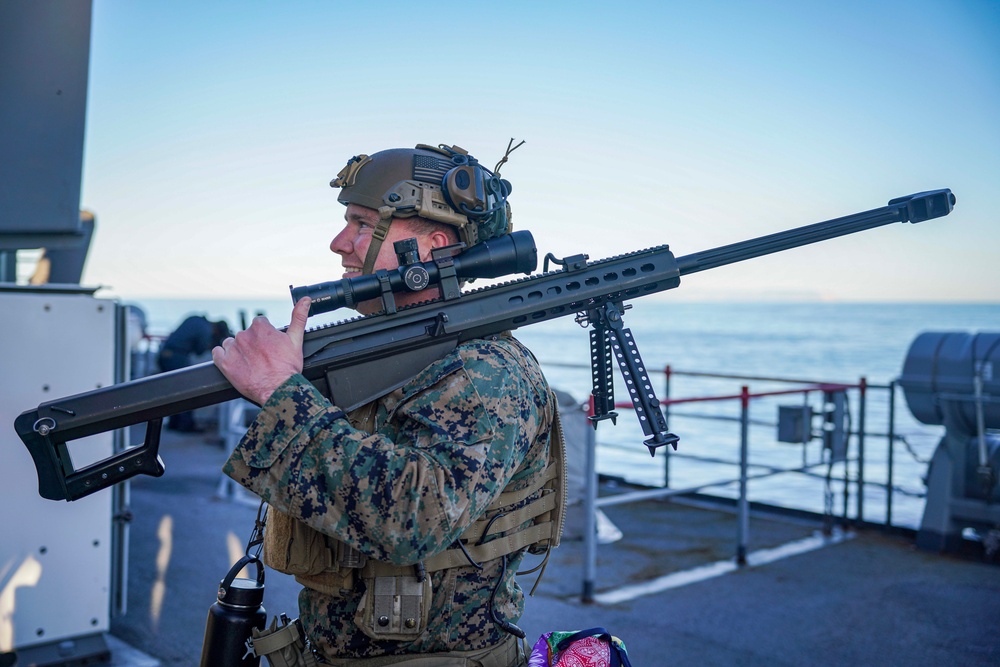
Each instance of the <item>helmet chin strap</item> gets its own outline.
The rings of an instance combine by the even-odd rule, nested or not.
[[[372,240],[368,248],[362,269],[362,275],[371,275],[374,271],[374,266],[382,244],[387,236],[392,221],[395,208],[391,207],[381,207],[379,210],[380,219],[373,230],[372,236]]]

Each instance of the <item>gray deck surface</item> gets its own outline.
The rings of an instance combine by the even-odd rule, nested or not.
[[[569,539],[555,552],[539,588],[519,624],[532,644],[542,632],[604,626],[626,642],[633,666],[666,665],[1000,665],[1000,567],[969,559],[917,551],[910,540],[866,529],[843,541],[800,554],[615,604],[581,604],[580,597],[584,555],[581,541]],[[160,479],[136,478],[132,485],[133,522],[130,543],[128,613],[112,621],[112,647],[117,665],[198,665],[206,614],[219,582],[231,563],[230,550],[245,543],[257,509],[250,504],[215,498],[226,451],[202,436],[180,436],[165,431],[161,452],[168,472]],[[598,549],[598,593],[711,563],[733,561],[737,518],[729,509],[692,503],[649,501],[604,510],[625,537]],[[750,552],[787,544],[816,534],[819,523],[755,513],[750,523]],[[289,577],[267,570],[265,605],[270,615],[283,611],[295,617],[298,586]],[[524,576],[521,587],[529,589],[536,575]]]

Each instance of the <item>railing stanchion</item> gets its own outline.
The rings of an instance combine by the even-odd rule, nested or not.
[[[849,524],[849,499],[850,477],[850,459],[849,455],[850,427],[845,430],[844,439],[844,451],[843,470],[844,474],[843,485],[843,493],[842,516],[841,524],[845,531]],[[849,393],[844,389],[843,393],[845,405],[849,406]]]
[[[596,560],[597,540],[596,517],[596,501],[598,493],[598,479],[596,469],[596,422],[589,420],[584,430],[586,434],[585,451],[585,472],[586,478],[584,504],[584,518],[583,535],[585,550],[581,599],[583,603],[591,603],[594,599],[594,584],[596,580]],[[587,415],[591,418],[594,414],[594,401],[591,395]]]
[[[669,432],[669,425],[670,409],[669,402],[671,395],[671,377],[672,373],[670,365],[666,365],[664,372],[665,377],[664,400],[662,406],[666,428]],[[670,488],[670,453],[672,449],[668,447],[663,447],[664,455],[664,488]]]
[[[749,392],[748,387],[744,385],[741,391],[741,432],[740,455],[740,473],[738,511],[737,554],[736,559],[738,565],[745,565],[746,561],[749,527],[749,506],[747,492],[748,458],[749,418]]]
[[[893,467],[894,463],[895,427],[895,395],[896,381],[892,380],[889,384],[889,413],[888,436],[886,500],[886,527],[892,527],[892,516],[894,473]]]
[[[858,444],[857,501],[856,521],[859,526],[863,524],[864,518],[865,453],[866,412],[867,382],[866,377],[861,377],[859,383],[859,411]]]
[[[802,431],[802,465],[804,469],[808,464],[808,446],[813,437],[812,430],[811,412],[809,412],[810,406],[810,400],[811,392],[805,390],[802,395],[803,399],[803,407],[804,423]]]

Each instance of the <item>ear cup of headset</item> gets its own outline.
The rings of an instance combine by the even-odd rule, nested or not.
[[[442,190],[448,204],[457,211],[467,215],[485,214],[491,208],[487,199],[488,191],[487,178],[495,178],[477,165],[463,164],[450,169],[442,179]],[[489,188],[493,193],[499,192],[499,185],[494,188]]]
[[[454,151],[442,146],[450,155],[453,167],[446,171],[441,181],[442,194],[447,204],[456,212],[466,216],[473,225],[474,234],[470,237],[473,244],[501,236],[511,231],[510,218],[510,209],[507,199],[512,189],[510,182],[480,165],[476,159],[466,153]]]

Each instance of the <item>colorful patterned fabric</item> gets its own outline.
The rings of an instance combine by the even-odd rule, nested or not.
[[[535,644],[528,661],[528,667],[631,667],[624,644],[619,638],[611,636],[604,628],[593,628],[589,630],[565,632],[550,632],[541,636]]]
[[[502,491],[526,488],[545,466],[556,405],[533,355],[510,335],[466,342],[375,404],[375,427],[371,433],[359,430],[300,374],[292,377],[272,395],[225,466],[224,473],[262,497],[272,507],[353,546],[371,558],[399,565],[414,564],[449,547]],[[321,656],[340,658],[481,649],[498,643],[506,636],[489,617],[489,597],[502,572],[500,558],[482,563],[481,570],[470,565],[432,573],[433,595],[429,628],[413,641],[376,640],[360,630],[354,618],[362,590],[337,599],[306,587],[299,596],[300,620]],[[514,575],[524,553],[510,555],[506,573],[496,594],[494,609],[503,618],[515,623],[523,611],[523,595]]]

